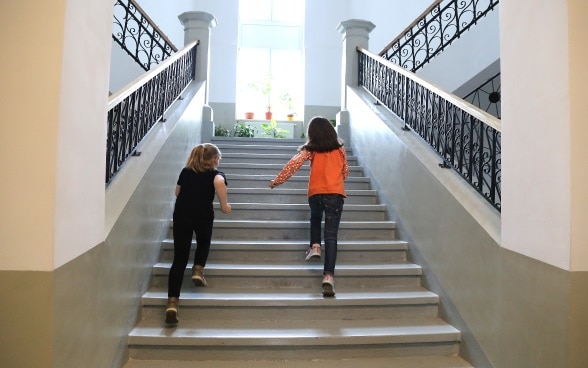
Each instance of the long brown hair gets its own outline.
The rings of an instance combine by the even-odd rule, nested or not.
[[[216,145],[209,143],[203,143],[194,147],[189,156],[186,163],[186,167],[196,172],[202,172],[214,170],[216,167],[216,157],[221,158],[221,153],[219,149]]]
[[[303,149],[313,152],[328,152],[339,148],[343,145],[343,141],[338,136],[334,127],[328,119],[319,116],[311,119],[308,125],[307,132],[307,142],[303,145],[299,147],[299,151]]]

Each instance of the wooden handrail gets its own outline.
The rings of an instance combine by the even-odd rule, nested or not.
[[[378,55],[370,52],[358,46],[356,50],[377,60],[394,71],[403,75],[430,90],[438,95],[482,122],[500,132],[501,132],[501,120],[475,106],[451,93],[446,91],[439,87],[421,78],[414,73],[393,63]]]
[[[145,73],[121,89],[117,92],[110,96],[108,104],[108,111],[131,94],[156,76],[177,60],[190,51],[194,47],[199,44],[199,41],[195,41],[185,46],[182,50],[177,52],[173,55],[166,59],[155,68]]]
[[[141,15],[147,19],[149,23],[159,34],[171,47],[174,52],[178,51],[177,47],[173,44],[163,32],[156,24],[148,15],[138,3],[134,0],[128,0],[141,14]]]

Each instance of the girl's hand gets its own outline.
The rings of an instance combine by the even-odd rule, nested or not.
[[[221,212],[225,214],[230,214],[232,209],[231,210],[231,205],[227,203],[228,204],[221,204]]]
[[[272,189],[276,187],[278,185],[276,184],[275,184],[274,180],[270,180],[269,185],[270,188]]]

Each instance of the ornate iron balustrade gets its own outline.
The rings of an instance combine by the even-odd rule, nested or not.
[[[471,92],[463,98],[465,100],[485,111],[500,119],[501,115],[501,98],[500,89],[501,85],[500,80],[500,72]]]
[[[392,62],[414,72],[420,68],[441,52],[463,33],[494,8],[500,0],[438,0],[431,5],[417,20],[412,23],[396,38],[381,51],[379,55]]]
[[[157,68],[145,74],[143,78],[128,88],[110,97],[108,108],[107,121],[108,127],[106,157],[106,184],[108,185],[130,155],[135,154],[138,145],[157,122],[162,118],[164,113],[179,96],[194,78],[197,46],[199,42],[194,42],[168,59]]]
[[[501,128],[500,120],[449,93],[443,91],[421,79],[412,73],[374,54],[362,49],[358,49],[359,63],[359,83],[379,101],[402,119],[405,123],[404,130],[413,130],[433,148],[443,158],[440,167],[452,167],[481,194],[500,212],[501,206]]]
[[[139,5],[133,0],[117,0],[114,5],[114,16],[112,38],[146,71],[150,70],[153,66],[158,64],[170,57],[172,53],[177,52],[177,48],[172,43],[147,15]]]

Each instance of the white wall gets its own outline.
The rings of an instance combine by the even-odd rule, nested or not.
[[[57,138],[58,143],[55,206],[55,257],[52,267],[57,268],[101,243],[105,237],[105,194],[104,187],[105,173],[106,111],[110,65],[112,7],[100,0],[68,0],[66,6],[64,32],[62,73],[61,77],[59,126]]]
[[[500,59],[499,5],[494,10],[490,12],[467,31],[462,34],[460,38],[455,40],[451,45],[416,72],[421,77],[449,92],[453,93],[465,84],[473,83],[463,92],[467,94],[500,71],[498,60]],[[486,73],[478,78],[478,74],[486,69]],[[495,68],[488,67],[495,64]]]
[[[376,28],[371,32],[369,44],[372,52],[379,53],[427,8],[431,4],[433,0],[390,0],[386,1],[382,0],[377,1],[353,0],[350,3],[349,15],[353,15],[349,18],[354,18],[368,20],[375,24]]]
[[[533,0],[519,0],[515,2],[503,2],[500,9],[502,89],[502,153],[504,158],[502,166],[502,246],[509,249],[566,270],[570,270],[570,241],[571,237],[570,216],[571,203],[570,138],[570,100],[569,47],[584,47],[584,45],[570,45],[567,25],[568,19],[566,0],[537,1]]]
[[[363,0],[326,0],[316,1],[306,0],[305,60],[305,76],[307,83],[305,91],[305,105],[340,106],[341,53],[342,43],[340,34],[335,28],[342,21],[354,18],[369,20],[376,24],[376,28],[370,36],[371,49],[378,52],[423,11],[430,4],[430,0],[413,0],[409,2],[402,0],[373,0],[367,3]],[[236,95],[236,71],[235,62],[237,54],[238,12],[238,0],[218,0],[214,1],[204,0],[171,0],[163,7],[159,0],[139,0],[140,5],[178,47],[182,46],[179,40],[183,40],[183,30],[176,16],[185,11],[202,11],[210,13],[217,19],[218,23],[211,33],[210,75],[211,79],[209,102],[214,103],[234,103]]]
[[[109,90],[111,93],[115,93],[145,73],[145,70],[140,67],[136,61],[129,56],[129,55],[119,44],[112,40],[111,57],[111,63],[112,67],[110,73]]]

